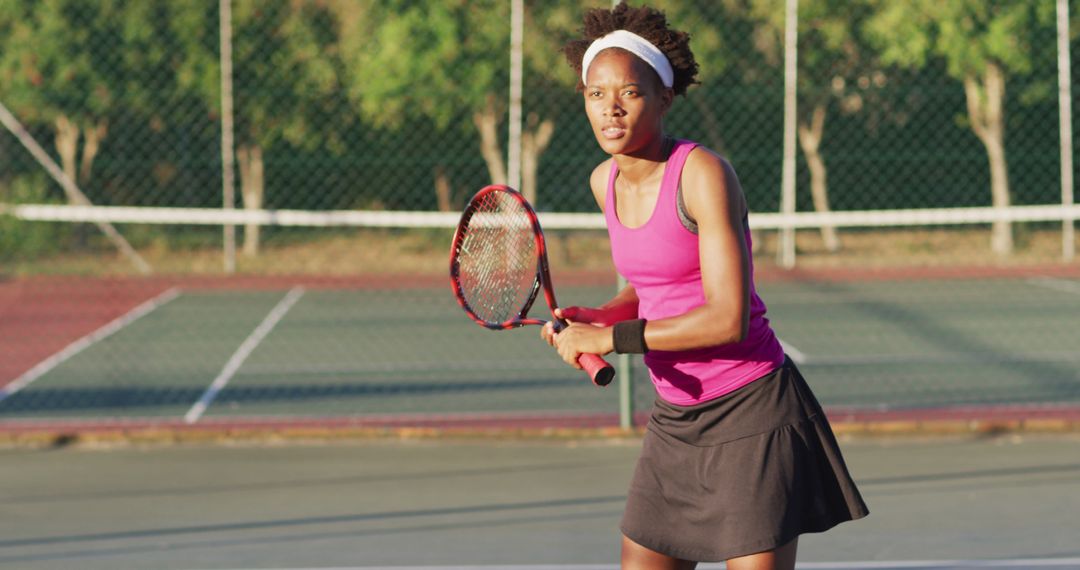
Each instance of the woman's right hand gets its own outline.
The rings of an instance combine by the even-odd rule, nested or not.
[[[564,308],[555,308],[555,316],[569,323],[573,323],[592,324],[598,326],[609,326],[614,324],[613,316],[609,310],[586,307],[571,306]],[[541,329],[541,338],[550,345],[555,346],[554,336],[555,336],[555,322],[548,322]]]

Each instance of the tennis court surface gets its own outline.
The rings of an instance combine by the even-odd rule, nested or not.
[[[191,279],[75,279],[43,277],[0,282],[2,364],[0,372],[0,426],[9,432],[53,426],[237,426],[302,424],[309,421],[342,426],[587,426],[617,426],[620,407],[617,387],[597,388],[564,364],[538,338],[536,327],[494,333],[471,324],[458,309],[442,279],[382,280],[278,278]],[[1080,354],[1075,323],[1080,322],[1080,276],[1061,269],[1057,273],[1029,271],[988,278],[946,278],[874,273],[874,278],[823,276],[763,279],[760,288],[787,353],[798,362],[835,422],[872,418],[889,420],[997,418],[1004,421],[1073,418],[1080,407]],[[568,281],[559,294],[566,305],[602,302],[614,289],[613,279],[589,278]],[[652,392],[640,361],[630,361],[633,377],[632,404],[639,422],[651,403]]]
[[[640,440],[629,437],[550,440],[486,439],[388,439],[266,445],[109,446],[104,448],[0,449],[0,568],[25,570],[80,569],[259,569],[590,570],[613,569],[618,559],[618,524]],[[800,569],[976,569],[1080,568],[1080,435],[914,439],[862,438],[841,441],[845,456],[872,512],[867,518],[800,539]]]

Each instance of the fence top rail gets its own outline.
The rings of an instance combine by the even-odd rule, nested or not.
[[[456,226],[460,215],[455,212],[338,210],[325,211],[252,209],[233,210],[193,208],[58,205],[46,204],[0,204],[0,212],[25,221],[90,222],[188,225],[243,225],[329,227],[427,228],[451,228]],[[1064,205],[1058,204],[996,208],[988,207],[804,212],[786,214],[757,212],[750,215],[750,228],[763,230],[789,228],[918,226],[923,225],[977,224],[997,222],[1075,221],[1080,218],[1080,205]],[[603,215],[594,213],[548,213],[540,213],[541,223],[545,229],[605,229]]]

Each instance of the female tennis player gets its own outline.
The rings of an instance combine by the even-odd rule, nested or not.
[[[785,355],[766,317],[766,307],[754,288],[747,206],[733,167],[717,153],[690,141],[666,135],[663,121],[675,98],[695,82],[697,67],[687,34],[669,28],[663,13],[649,7],[629,8],[624,2],[611,10],[590,10],[584,17],[584,38],[569,42],[562,50],[581,79],[586,114],[600,147],[612,156],[594,169],[589,183],[606,220],[614,263],[629,285],[600,308],[566,307],[558,311],[571,324],[557,335],[549,325],[540,333],[572,367],[581,353],[643,353],[657,396],[629,491],[622,524],[622,569],[691,569],[700,561],[727,561],[728,569],[794,569],[798,536],[865,516],[868,511],[849,473],[825,415],[797,368]]]

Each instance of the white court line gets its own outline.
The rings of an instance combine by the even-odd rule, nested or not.
[[[1059,291],[1070,293],[1080,294],[1080,283],[1063,279],[1048,277],[1040,277],[1036,278],[1031,278],[1026,281],[1031,284]]]
[[[204,393],[198,402],[194,404],[184,417],[184,421],[189,424],[197,423],[208,407],[239,369],[243,363],[305,292],[303,287],[293,287],[240,346]]]
[[[179,296],[179,289],[171,288],[140,305],[96,330],[80,338],[27,371],[11,382],[0,388],[0,402],[18,392],[67,360],[124,328],[149,313]]]
[[[1034,559],[976,560],[872,561],[834,562],[804,562],[796,564],[796,570],[852,570],[856,569],[897,570],[917,569],[934,570],[969,570],[989,568],[1005,568],[1018,570],[1030,568],[1049,568],[1080,569],[1080,558],[1040,558]],[[266,568],[261,570],[619,570],[619,564],[565,564],[563,565],[480,565],[458,566],[383,566],[337,567]],[[709,563],[697,566],[701,570],[722,570],[725,565]],[[228,570],[255,570],[234,568]]]
[[[1037,351],[1013,355],[1004,355],[993,352],[985,351],[977,353],[907,354],[902,353],[892,354],[875,354],[845,355],[825,357],[814,357],[813,366],[849,366],[876,364],[967,364],[975,360],[982,364],[1012,364],[1041,363],[1050,361],[1072,363],[1080,360],[1080,353],[1073,351]]]
[[[807,359],[806,355],[801,351],[789,343],[777,338],[786,354],[797,364],[801,365],[806,363]]]

